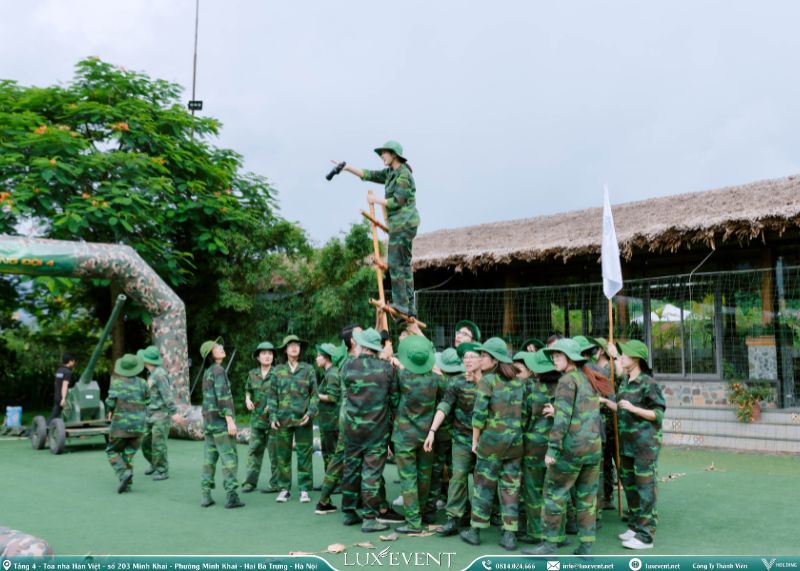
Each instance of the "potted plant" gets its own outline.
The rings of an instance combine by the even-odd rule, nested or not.
[[[742,422],[748,423],[754,421],[759,421],[761,412],[761,401],[769,399],[772,393],[770,383],[755,381],[749,383],[745,383],[740,381],[734,381],[730,384],[729,395],[729,402],[735,406],[737,418]]]

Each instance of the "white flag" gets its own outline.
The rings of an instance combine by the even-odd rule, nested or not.
[[[619,248],[609,199],[608,188],[605,184],[604,189],[603,228],[601,251],[601,258],[603,285],[603,290],[605,295],[609,300],[623,288],[623,282],[620,261]]]

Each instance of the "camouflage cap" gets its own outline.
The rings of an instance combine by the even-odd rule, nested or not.
[[[565,354],[568,358],[574,362],[578,362],[587,361],[586,357],[581,354],[579,345],[575,340],[568,338],[558,339],[551,347],[542,350],[544,353],[550,356],[554,353],[559,352]]]
[[[440,370],[446,373],[457,373],[464,372],[465,368],[458,354],[458,351],[454,348],[447,348],[442,352],[436,354],[435,358],[436,364]]]
[[[132,354],[125,354],[115,362],[114,373],[123,377],[133,377],[141,373],[144,368],[144,361],[140,356]]]
[[[644,361],[646,365],[649,355],[647,347],[644,343],[638,340],[630,340],[626,342],[620,342],[618,345],[620,349],[620,353],[629,357],[638,358]]]
[[[473,342],[481,342],[481,332],[477,324],[472,321],[464,319],[457,322],[455,326],[455,331],[459,331],[461,328],[465,327],[471,331],[473,335]]]
[[[480,343],[470,342],[464,342],[459,345],[456,349],[458,356],[462,359],[467,352],[478,354],[480,350]]]
[[[379,157],[383,151],[388,150],[394,153],[402,162],[406,162],[407,160],[403,155],[403,149],[400,143],[393,140],[388,140],[383,146],[375,148],[374,151]]]
[[[253,353],[254,358],[257,358],[261,351],[269,351],[274,353],[275,348],[271,342],[265,341],[258,344]]]
[[[160,353],[158,347],[151,345],[144,349],[137,351],[137,356],[141,357],[145,363],[153,365],[160,366],[164,363]]]
[[[380,352],[383,349],[381,335],[378,331],[373,328],[369,328],[359,332],[354,332],[353,337],[357,344],[368,349]]]
[[[512,364],[513,362],[509,355],[508,347],[505,341],[499,337],[492,337],[479,346],[478,350],[489,354],[498,361],[503,363]]]
[[[424,374],[431,371],[435,362],[434,348],[430,340],[421,335],[409,335],[400,342],[398,349],[398,358],[405,368],[414,373],[420,374]]]
[[[218,337],[214,340],[208,340],[202,343],[200,347],[200,354],[204,360],[212,350],[215,345],[222,345],[223,341],[221,337]]]

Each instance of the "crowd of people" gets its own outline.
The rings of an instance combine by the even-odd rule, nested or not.
[[[220,462],[227,509],[245,506],[239,494],[257,491],[266,451],[271,467],[260,492],[274,494],[278,504],[292,500],[294,450],[298,500],[310,504],[312,492],[320,491],[314,512],[322,516],[342,510],[344,525],[360,525],[364,532],[384,531],[397,522],[397,533],[420,533],[425,525],[444,521],[437,532],[479,546],[483,528],[499,526],[501,547],[535,555],[551,554],[569,543],[568,534],[577,535],[576,554],[591,554],[603,509],[613,509],[616,476],[625,490],[627,531],[618,537],[626,549],[651,549],[657,524],[656,475],[665,402],[659,385],[652,379],[645,343],[635,340],[615,344],[585,336],[526,340],[515,354],[498,336],[481,342],[480,328],[465,319],[456,325],[453,347],[437,353],[427,337],[403,333],[395,352],[387,333],[350,324],[341,331],[341,344],[325,343],[315,346],[316,368],[301,358],[309,353],[306,341],[289,334],[277,346],[265,341],[253,348],[254,368],[247,373],[244,401],[251,416],[245,477],[239,485],[234,401],[224,363],[226,355],[222,339],[205,341],[199,351],[206,365],[202,382],[205,455],[201,478],[202,507],[212,507],[216,465]],[[107,403],[112,423],[107,455],[118,477],[120,494],[130,490],[133,475],[132,458],[141,442],[155,480],[168,478],[166,439],[175,406],[156,346],[117,360]],[[313,489],[314,423],[318,426],[325,473],[321,489]],[[396,465],[402,495],[394,501],[387,497],[383,468],[392,460]],[[150,371],[147,382],[138,376],[146,368]],[[337,507],[331,498],[340,492],[341,504]]]

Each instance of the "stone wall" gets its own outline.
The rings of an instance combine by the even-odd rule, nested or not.
[[[728,383],[724,381],[700,381],[678,380],[668,380],[656,378],[662,388],[668,409],[677,407],[732,408],[728,400]],[[766,407],[775,408],[775,397]],[[776,390],[773,386],[773,398]]]

